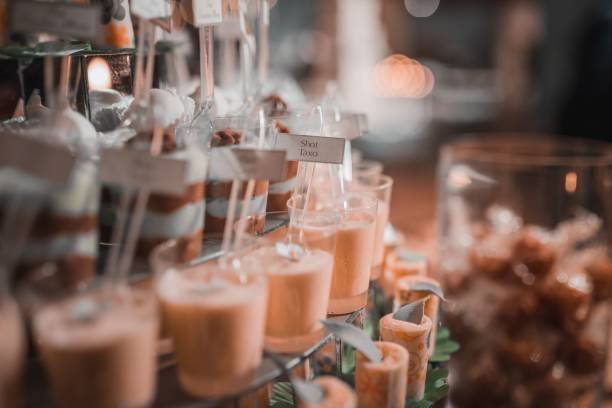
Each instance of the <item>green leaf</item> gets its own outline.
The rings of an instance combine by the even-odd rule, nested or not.
[[[436,345],[435,352],[436,354],[440,354],[444,353],[447,354],[451,354],[459,350],[460,349],[460,345],[456,342],[451,340],[447,340],[447,341],[437,343]]]
[[[426,394],[425,398],[426,398],[430,401],[431,401],[435,402],[444,398],[448,395],[449,390],[449,386],[446,382],[439,387],[429,390]]]
[[[278,382],[273,384],[271,397],[269,406],[275,408],[287,408],[294,407],[292,387],[289,382]]]
[[[449,361],[451,357],[449,354],[442,354],[434,353],[429,359],[430,362],[437,362],[435,363],[445,362]]]
[[[433,404],[433,403],[427,400],[416,401],[414,400],[407,400],[405,404],[405,408],[430,408]]]
[[[438,342],[442,340],[449,339],[450,337],[450,332],[448,328],[444,327],[442,327],[437,331],[436,342]]]

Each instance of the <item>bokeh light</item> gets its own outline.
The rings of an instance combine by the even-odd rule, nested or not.
[[[375,66],[373,72],[373,83],[375,94],[380,97],[393,98],[405,98],[420,99],[426,97],[432,92],[435,83],[435,79],[431,70],[417,61],[400,54],[394,54],[384,59]]]
[[[112,83],[111,72],[110,68],[107,62],[102,58],[96,57],[89,62],[87,71],[89,88],[91,90],[95,90],[108,89],[112,87]]]
[[[412,16],[419,18],[424,18],[429,17],[435,13],[439,6],[441,0],[404,0],[404,3],[407,10]]]

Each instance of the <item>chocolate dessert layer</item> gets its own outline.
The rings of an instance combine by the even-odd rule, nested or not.
[[[170,213],[180,208],[189,203],[196,203],[204,199],[205,195],[205,184],[202,182],[198,182],[189,185],[183,195],[179,196],[160,194],[153,194],[151,195],[147,204],[147,208],[152,211],[160,213]]]
[[[51,264],[56,268],[53,278],[48,278],[53,280],[53,286],[58,289],[65,288],[73,288],[79,285],[90,281],[95,277],[96,269],[96,258],[83,255],[67,255],[62,258],[47,262],[42,261],[27,263],[23,262],[18,265],[16,273],[17,281],[23,281],[29,279],[36,279],[36,274],[41,266],[45,264]]]
[[[30,234],[30,239],[45,239],[60,235],[71,235],[91,232],[96,230],[98,222],[98,218],[97,213],[74,216],[55,214],[49,212],[45,212],[38,215],[32,227]]]
[[[223,233],[226,221],[226,217],[222,218],[216,217],[207,213],[205,219],[205,228],[207,233]],[[262,232],[265,225],[265,215],[262,214],[255,222],[253,225],[253,231],[258,232]]]
[[[224,198],[229,199],[231,188],[232,182],[228,182],[224,181],[220,182],[218,181],[206,182],[206,198]],[[268,190],[269,182],[266,180],[256,180],[253,195],[258,196],[265,194]],[[242,197],[246,190],[248,182],[243,182],[240,189]]]
[[[199,229],[195,233],[178,238],[176,240],[178,244],[178,252],[180,261],[185,262],[189,261],[200,255],[202,248],[202,244],[204,233],[203,229]],[[167,237],[151,238],[143,238],[141,237],[138,242],[136,251],[136,255],[143,258],[148,256],[155,247],[169,240]]]

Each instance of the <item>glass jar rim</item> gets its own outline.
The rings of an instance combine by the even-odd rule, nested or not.
[[[441,150],[441,157],[455,160],[459,158],[475,162],[499,164],[498,165],[567,167],[571,166],[588,167],[600,167],[612,164],[612,144],[599,141],[549,134],[527,133],[476,133],[461,136],[457,139],[444,145]]]

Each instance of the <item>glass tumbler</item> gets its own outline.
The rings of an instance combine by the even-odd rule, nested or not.
[[[156,289],[161,305],[163,321],[173,340],[177,360],[179,383],[186,392],[196,397],[216,399],[241,391],[249,384],[262,358],[267,297],[266,275],[253,272],[243,267],[243,258],[246,250],[252,250],[252,241],[245,243],[239,250],[225,255],[221,258],[198,264],[177,263],[177,243],[172,241],[157,247],[151,259],[156,276]]]
[[[439,224],[438,273],[449,299],[445,304],[445,320],[462,349],[451,360],[451,397],[453,405],[459,407],[490,406],[577,406],[595,399],[604,375],[608,343],[607,331],[612,284],[612,276],[607,247],[602,175],[612,162],[610,146],[591,142],[538,135],[485,135],[460,140],[443,147],[439,169],[438,220]]]

